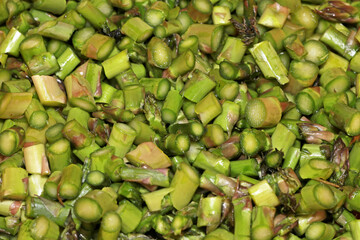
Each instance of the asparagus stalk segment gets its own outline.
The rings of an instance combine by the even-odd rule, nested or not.
[[[75,214],[82,222],[89,223],[97,222],[99,220],[103,217],[103,215],[110,211],[115,211],[117,208],[115,197],[108,193],[102,190],[93,190],[88,193],[84,196],[80,198],[75,202],[74,209]]]
[[[121,230],[121,226],[122,224],[120,216],[115,212],[113,211],[109,211],[104,215],[102,219],[98,238],[104,240],[106,239],[111,240],[116,240]]]
[[[71,48],[67,48],[59,57],[57,60],[60,67],[60,71],[55,74],[61,79],[62,79],[66,78],[64,77],[71,73],[80,62],[80,60],[73,50]]]
[[[44,195],[53,200],[57,199],[57,191],[58,184],[60,181],[62,172],[60,171],[53,171],[51,175],[49,176],[44,185]]]
[[[208,124],[210,121],[220,114],[222,109],[220,105],[213,92],[210,92],[209,94],[205,96],[202,100],[197,103],[195,107],[195,111],[199,116],[200,119],[203,124],[204,125]]]
[[[32,35],[23,40],[20,46],[20,53],[25,62],[27,62],[31,60],[33,56],[46,52],[46,48],[44,40],[42,36],[38,35]]]
[[[291,147],[294,143],[296,139],[296,135],[285,126],[281,123],[278,123],[271,137],[272,147],[275,149],[282,151],[284,154],[285,157]]]
[[[3,119],[13,118],[17,118],[24,114],[27,108],[31,102],[32,97],[31,93],[24,92],[22,93],[0,93],[0,118]]]
[[[67,76],[64,81],[65,86],[69,103],[74,107],[78,107],[86,111],[91,112],[95,111],[96,109],[95,103],[92,91],[91,92],[91,87],[89,83],[86,79],[81,73],[81,67],[77,69],[79,71]]]
[[[0,153],[5,156],[10,156],[15,153],[23,147],[24,143],[25,132],[23,128],[15,126],[5,130],[0,133],[0,144],[1,142],[0,149]]]
[[[244,239],[250,239],[251,235],[251,219],[253,207],[251,202],[251,198],[248,196],[243,196],[245,197],[238,198],[233,200],[232,202],[234,206],[235,230],[234,228],[234,239],[239,239],[237,240]]]
[[[84,27],[86,22],[85,18],[84,18],[74,9],[67,9],[67,11],[62,15],[58,18],[58,21],[64,22],[73,25],[76,29],[80,29]]]
[[[65,0],[55,1],[51,1],[38,0],[34,1],[34,8],[40,10],[47,11],[58,15],[64,12],[66,8],[66,2]]]
[[[9,216],[7,217],[0,217],[0,226],[3,232],[10,235],[15,235],[19,232],[20,224],[20,219],[16,217]],[[4,236],[7,237],[8,237],[8,235]]]
[[[179,210],[186,206],[191,200],[196,190],[199,185],[199,177],[196,171],[190,166],[185,163],[180,163],[171,182],[170,186],[174,189],[170,194],[170,196],[173,206],[178,210]]]
[[[360,239],[359,238],[359,231],[360,225],[359,220],[354,220],[349,223],[351,232],[351,234],[354,240]]]
[[[264,180],[254,185],[248,189],[250,195],[253,200],[257,206],[267,206],[274,207],[280,204],[279,200],[275,194],[274,190],[271,187],[266,180]]]
[[[61,198],[66,199],[73,199],[77,197],[80,191],[82,172],[80,167],[74,164],[71,164],[67,166],[62,170],[61,178],[58,187],[58,194]]]
[[[79,122],[74,119],[65,124],[64,128],[62,129],[62,133],[64,137],[68,139],[76,148],[83,148],[88,146],[94,141],[94,137],[87,128],[83,127]]]
[[[2,199],[19,200],[25,200],[26,197],[28,192],[28,173],[25,169],[21,168],[14,167],[10,167],[5,169],[4,169],[2,173],[2,184],[0,190],[0,195]]]
[[[134,231],[141,221],[142,215],[141,211],[134,205],[128,201],[127,200],[123,200],[119,205],[118,209],[116,211],[119,215],[121,219],[122,223],[121,227],[121,231],[125,233],[130,233]]]
[[[270,78],[275,78],[282,86],[290,81],[287,77],[287,70],[284,66],[276,52],[272,46],[269,41],[264,41],[262,42],[254,45],[254,47],[250,49],[249,50],[252,55],[263,73],[265,77]]]
[[[136,182],[148,185],[152,185],[165,187],[169,187],[170,183],[169,182],[169,175],[168,169],[150,169],[136,168],[124,167],[120,169],[120,173],[119,173],[121,177],[124,181]]]
[[[136,131],[134,129],[127,125],[120,123],[116,123],[113,127],[112,131],[111,131],[108,144],[115,147],[115,155],[116,155],[120,157],[124,157],[131,147],[132,144],[135,139],[136,135]]]
[[[358,129],[358,122],[359,114],[357,110],[346,105],[341,103],[336,103],[330,111],[330,119],[331,123],[343,130],[349,135],[352,136],[358,135],[360,133],[360,129]]]
[[[267,206],[258,206],[253,209],[252,218],[251,234],[251,238],[255,240],[266,239],[272,239],[272,238],[274,234],[274,224],[275,208]]]
[[[63,41],[68,41],[72,35],[75,29],[76,28],[72,25],[67,23],[54,20],[53,20],[42,23],[38,28],[36,33],[37,33],[45,37],[47,37]]]
[[[307,239],[332,239],[335,235],[336,232],[333,226],[332,225],[321,222],[313,222],[307,229],[305,235]]]
[[[211,53],[215,52],[219,48],[220,44],[223,34],[223,27],[220,25],[198,24],[192,24],[187,30],[184,34],[185,39],[191,36],[197,36],[199,41],[199,49],[205,53]]]
[[[2,42],[0,46],[0,53],[3,54],[8,54],[12,55],[16,57],[19,55],[20,46],[21,42],[25,39],[25,36],[15,28],[11,28],[10,32],[6,35],[6,37]]]
[[[127,50],[124,50],[119,53],[105,60],[102,64],[106,77],[110,79],[114,77],[124,71],[130,68],[130,64]]]
[[[190,71],[195,67],[195,58],[194,53],[190,50],[188,50],[182,53],[174,59],[169,67],[169,68],[164,71],[163,72],[162,77],[167,78],[171,78],[173,79],[185,74]]]
[[[197,103],[211,91],[216,85],[217,84],[213,81],[205,74],[202,71],[196,70],[192,73],[191,77],[186,83],[183,90],[184,97],[188,99],[193,102]]]
[[[258,98],[250,100],[246,106],[245,114],[247,122],[253,127],[256,128],[272,127],[276,125],[280,121],[282,113],[281,107],[280,103],[278,99],[274,97],[270,97],[266,98]]]
[[[202,150],[197,156],[193,165],[196,167],[206,170],[206,169],[213,170],[217,172],[221,173],[227,176],[229,175],[230,165],[230,161],[227,159],[221,156],[217,156],[214,154],[210,152]]]
[[[31,74],[34,75],[51,75],[55,73],[60,70],[60,67],[55,57],[52,53],[48,52],[45,52],[38,55],[33,56],[31,60],[28,61],[27,65],[29,68]]]
[[[50,76],[46,76],[34,75],[32,78],[35,88],[41,102],[44,106],[63,106],[66,104],[67,100],[66,96],[64,92],[60,87],[58,83],[55,78]]]
[[[318,184],[311,185],[309,186],[305,186],[301,191],[301,197],[305,204],[307,208],[311,209],[312,210],[320,210],[329,209],[333,208],[336,204],[336,200],[333,192],[330,187],[324,184],[320,183]]]
[[[165,188],[152,192],[146,193],[141,195],[142,199],[144,199],[144,200],[146,204],[149,209],[149,211],[153,212],[160,211],[162,207],[162,202],[165,196],[169,194],[169,193],[173,191],[173,188]]]
[[[222,198],[218,196],[214,196],[216,197],[211,197],[201,198],[200,200],[198,212],[198,217],[197,226],[199,227],[206,226],[207,228],[207,232],[210,232],[217,228],[220,222],[221,216],[221,208]]]
[[[81,49],[81,53],[85,56],[96,60],[105,60],[109,55],[114,48],[115,42],[116,41],[112,38],[101,34],[96,33],[90,37],[84,44]]]
[[[41,144],[36,144],[29,146],[25,146],[23,150],[24,154],[25,166],[27,171],[32,174],[50,175],[50,169],[47,157],[46,158],[45,148],[44,144],[40,143]]]
[[[111,31],[115,30],[116,28],[115,24],[114,24],[108,20],[104,14],[97,8],[96,8],[92,2],[93,1],[81,1],[76,8],[77,11],[84,16],[84,18],[92,24],[95,28],[100,29],[104,29],[108,28]]]
[[[139,144],[135,150],[131,151],[126,154],[126,158],[133,164],[136,166],[146,165],[154,169],[159,168],[166,168],[170,166],[171,166],[171,162],[168,156],[161,151],[162,150],[158,148],[155,143],[151,142],[145,142],[140,144]]]
[[[122,28],[122,32],[126,35],[130,37],[132,39],[137,42],[142,42],[149,38],[153,32],[153,28],[146,23],[140,18],[138,17],[134,17],[136,18],[131,18],[127,21],[126,22]]]
[[[32,225],[31,234],[33,238],[38,239],[45,238],[56,239],[60,236],[60,231],[59,227],[56,223],[44,216],[39,216],[33,221]]]
[[[272,28],[282,28],[290,12],[290,9],[286,7],[281,6],[280,4],[276,2],[276,3],[267,5],[260,19],[259,20],[259,24]]]
[[[206,132],[202,138],[201,140],[207,148],[215,147],[220,145],[224,143],[225,141],[225,135],[221,126],[217,124],[210,124],[205,127]],[[217,123],[216,119],[215,122],[216,123]]]
[[[171,63],[171,50],[167,45],[165,42],[163,42],[160,38],[154,37],[150,40],[148,47],[147,56],[148,54],[148,59],[149,63],[159,68],[164,69],[165,69],[169,67]]]

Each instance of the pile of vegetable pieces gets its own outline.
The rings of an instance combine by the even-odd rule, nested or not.
[[[298,239],[319,240],[360,240],[360,32],[357,28],[360,21],[360,1],[292,0],[167,0],[163,1],[147,0],[0,0],[0,167],[1,175],[0,198],[0,239],[106,239],[259,240],[294,240]]]

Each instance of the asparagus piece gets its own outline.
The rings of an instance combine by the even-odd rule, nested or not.
[[[58,15],[64,12],[66,8],[66,1],[63,0],[59,1],[51,1],[37,0],[35,1],[34,2],[34,8],[40,10],[47,11],[55,14]]]
[[[80,60],[75,53],[71,48],[67,48],[57,59],[60,68],[59,72],[56,73],[56,76],[63,80],[67,75],[71,73],[80,62]]]
[[[16,217],[8,216],[10,217],[0,217],[0,227],[2,231],[3,232],[7,234],[13,235],[13,236],[17,234],[19,232],[20,224],[20,219]]]
[[[275,194],[274,190],[271,187],[266,180],[262,180],[262,181],[252,186],[248,189],[250,196],[257,206],[265,206],[274,207],[280,204],[279,200]]]
[[[275,208],[267,206],[257,206],[253,209],[252,216],[251,237],[253,239],[272,239],[274,232],[273,233],[274,224]]]
[[[46,52],[46,48],[44,40],[42,36],[38,35],[31,35],[23,40],[20,45],[20,53],[22,57],[26,63],[32,59],[32,57],[42,53]]]
[[[230,161],[227,159],[223,157],[214,155],[213,153],[206,151],[202,150],[197,156],[193,165],[196,167],[206,170],[206,169],[213,170],[217,172],[221,173],[227,176],[229,175],[230,165]]]
[[[357,110],[350,107],[346,105],[341,103],[336,103],[333,107],[330,112],[330,119],[331,123],[340,128],[344,130],[348,135],[353,136],[359,134],[359,131],[355,125],[354,127],[358,114]]]
[[[117,28],[116,27],[115,25],[106,18],[106,16],[97,8],[94,5],[91,1],[82,1],[76,8],[77,11],[84,16],[84,18],[91,23],[94,27],[98,29],[107,28],[111,31]]]
[[[172,154],[179,155],[184,155],[186,151],[188,151],[190,147],[190,140],[188,136],[184,134],[169,134],[166,138],[164,144],[165,148]]]
[[[82,126],[77,120],[73,119],[65,124],[64,128],[62,129],[62,133],[64,137],[70,141],[75,147],[76,148],[83,148],[88,146],[93,142],[94,138],[94,137],[89,131],[89,130]]]
[[[274,28],[282,28],[290,11],[290,9],[286,7],[281,6],[279,3],[276,3],[267,5],[258,23],[267,27]]]
[[[165,42],[163,42],[160,38],[154,37],[152,37],[148,45],[148,51],[147,49],[149,65],[150,64],[162,69],[166,69],[170,66],[171,62],[171,49],[167,46]]]
[[[138,17],[137,17],[127,20],[122,29],[122,33],[128,36],[132,39],[137,42],[142,42],[149,38],[153,32],[153,28],[146,23],[140,18]]]
[[[116,123],[113,127],[112,131],[111,131],[108,144],[115,147],[115,155],[119,156],[120,157],[124,157],[125,155],[129,150],[136,136],[136,133],[134,129],[129,126],[126,125],[121,123]]]
[[[221,126],[217,124],[210,124],[205,127],[206,132],[204,136],[203,136],[201,140],[207,148],[216,147],[224,143],[225,141],[225,135]],[[218,123],[219,122],[215,119],[214,123]]]
[[[58,189],[57,191],[58,184],[60,181],[62,172],[60,171],[53,171],[52,173],[47,179],[44,185],[44,193],[43,195],[48,197],[52,200],[53,200],[57,199],[57,195]]]
[[[186,206],[191,200],[196,190],[199,185],[199,177],[196,171],[190,166],[185,163],[180,163],[171,182],[170,187],[174,189],[170,194],[170,196],[173,206],[178,210],[179,210]]]
[[[200,227],[206,226],[207,228],[207,232],[210,232],[217,228],[220,222],[221,216],[221,208],[222,198],[218,196],[214,196],[216,197],[211,197],[201,198],[200,201],[198,211],[198,217],[197,226]]]
[[[0,118],[3,119],[13,118],[17,118],[24,114],[24,113],[31,102],[32,96],[32,94],[27,92],[23,92],[21,93],[1,93],[0,96]]]
[[[185,74],[190,71],[195,67],[195,58],[194,54],[191,50],[187,50],[179,55],[174,59],[169,67],[163,72],[162,77],[166,78],[170,78],[173,79]],[[186,62],[185,63],[185,64],[182,63]]]
[[[59,227],[56,223],[44,216],[38,216],[33,222],[31,228],[31,235],[34,239],[49,238],[56,239],[59,237],[60,233]]]
[[[200,179],[200,187],[206,189],[212,190],[213,188],[218,194],[219,195],[224,195],[224,194],[229,197],[233,197],[236,191],[236,184],[235,180],[222,174],[216,172],[211,170],[205,170]],[[216,188],[213,187],[216,186]]]
[[[249,196],[245,196],[233,200],[234,210],[235,225],[234,234],[234,239],[240,240],[243,239],[250,239],[251,235],[251,220],[253,207],[252,206],[251,199]]]
[[[274,97],[270,97],[266,98],[258,98],[250,100],[246,106],[246,110],[245,115],[246,115],[246,119],[251,126],[255,128],[273,127],[280,121],[281,117],[281,112],[282,114],[280,103],[278,99]]]
[[[28,177],[28,173],[25,169],[17,167],[8,167],[3,170],[2,175],[2,184],[0,190],[0,194],[2,199],[18,200],[25,200],[26,197],[28,192],[27,185]]]
[[[207,75],[202,72],[198,70],[195,70],[192,75],[190,79],[186,83],[183,90],[184,97],[188,99],[193,102],[197,103],[204,97],[216,86],[215,82],[210,79]]]
[[[86,111],[91,112],[95,111],[96,109],[94,98],[92,93],[90,84],[89,83],[85,78],[85,76],[83,76],[82,69],[85,66],[81,66],[72,74],[67,76],[64,81],[65,86],[69,103],[74,107],[78,107]]]
[[[43,22],[38,28],[36,32],[34,32],[43,36],[63,41],[68,41],[72,35],[75,29],[76,28],[72,25],[67,23],[54,20],[50,20],[50,21]]]
[[[282,85],[283,85],[289,82],[289,80],[286,75],[287,75],[287,69],[285,68],[276,52],[272,46],[268,41],[263,41],[263,42],[256,44],[253,48],[249,49],[263,73],[265,77],[270,78],[274,78]]]
[[[77,217],[83,222],[88,223],[96,222],[102,218],[106,213],[110,211],[114,211],[117,209],[116,198],[116,194],[113,195],[105,191],[101,190],[92,190],[82,197],[78,199],[75,203],[74,208],[74,212]],[[123,219],[122,222],[126,222]]]
[[[137,166],[146,165],[154,169],[159,168],[166,168],[170,166],[171,166],[171,162],[168,156],[161,151],[162,150],[158,148],[155,143],[151,142],[145,142],[140,144],[139,144],[135,150],[131,151],[126,154],[126,158],[134,165]]]
[[[66,220],[69,214],[71,209],[69,207],[63,206],[59,203],[54,201],[52,201],[42,197],[33,197],[27,196],[25,205],[26,203],[25,213],[26,217],[33,218],[39,217],[42,216],[46,217],[50,220],[55,222],[58,226],[64,227],[65,225]]]
[[[25,146],[23,150],[24,154],[25,165],[26,169],[29,173],[34,174],[48,175],[50,174],[50,170],[48,161],[45,152],[45,148],[44,144],[40,143],[41,144],[28,144],[31,146]]]
[[[357,240],[359,237],[359,220],[354,220],[349,223],[350,226],[351,234],[354,240]]]
[[[197,36],[199,40],[199,49],[205,53],[212,53],[214,52],[219,48],[221,39],[223,35],[223,27],[220,25],[198,24],[192,24],[187,30],[184,34],[185,39],[191,36]]]
[[[134,205],[128,201],[126,200],[122,200],[124,201],[121,201],[118,208],[115,212],[120,216],[122,224],[121,225],[121,231],[124,233],[130,233],[134,231],[141,221],[142,215],[141,211]]]
[[[98,238],[101,239],[106,239],[113,240],[117,239],[118,236],[120,232],[122,223],[120,217],[117,213],[113,211],[109,211],[104,215],[102,219]]]
[[[84,44],[81,48],[81,52],[83,55],[96,60],[105,60],[109,55],[114,48],[115,43],[114,39],[102,34],[95,33],[95,34],[90,37]]]
[[[0,46],[0,53],[4,54],[8,54],[12,55],[16,57],[19,55],[20,46],[21,42],[25,39],[25,36],[15,28],[11,28],[10,32],[6,35],[6,37],[2,42]]]
[[[21,226],[19,231],[18,238],[23,239],[33,239],[31,235],[31,231],[32,221],[31,219],[26,219],[28,220],[25,220],[23,224]]]
[[[170,193],[175,189],[172,188],[164,188],[153,192],[145,193],[141,195],[142,198],[145,202],[149,210],[149,211],[153,212],[160,211],[162,208],[162,204],[164,197]]]
[[[40,102],[45,106],[63,106],[65,105],[67,100],[64,92],[60,87],[55,78],[54,78],[50,76],[45,76],[34,75],[32,78],[36,91],[39,97]]]
[[[24,143],[25,132],[23,128],[15,126],[12,127],[5,130],[0,133],[0,144],[1,142],[0,149],[0,153],[5,156],[11,156],[23,147]]]
[[[119,173],[121,177],[124,181],[136,182],[148,185],[152,185],[165,187],[169,187],[170,183],[169,182],[168,169],[150,169],[136,168],[124,167],[120,169],[120,173]]]
[[[210,121],[220,114],[222,109],[220,105],[213,92],[211,92],[207,95],[200,101],[196,104],[195,109],[196,114],[198,114],[200,119],[203,124],[204,125],[208,124]]]
[[[58,194],[61,198],[66,199],[73,199],[77,197],[80,191],[82,172],[80,167],[74,164],[71,164],[67,166],[62,170],[61,178],[58,185]]]
[[[307,229],[305,235],[307,239],[330,239],[334,237],[335,233],[336,233],[334,228],[332,225],[326,224],[322,222],[313,222]]]

